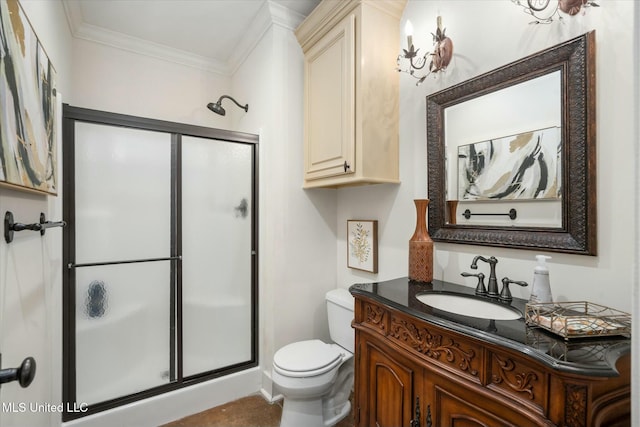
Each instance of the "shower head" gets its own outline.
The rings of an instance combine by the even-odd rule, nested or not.
[[[209,103],[206,107],[215,113],[216,113],[222,116],[225,116],[226,112],[224,108],[221,106],[220,102],[216,102],[218,103]]]
[[[247,104],[243,106],[236,101],[236,100],[229,96],[225,95],[224,95],[220,97],[216,103],[209,103],[206,107],[215,113],[224,116],[226,113],[225,109],[221,106],[221,103],[224,98],[227,98],[234,102],[237,106],[245,110],[245,112],[248,112],[248,104]]]

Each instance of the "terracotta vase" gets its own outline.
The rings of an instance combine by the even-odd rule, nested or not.
[[[417,215],[415,232],[409,241],[409,279],[422,282],[431,282],[433,278],[433,241],[428,232],[426,222],[426,215],[429,199],[414,199]]]

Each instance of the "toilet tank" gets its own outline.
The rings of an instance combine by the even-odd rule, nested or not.
[[[352,353],[354,353],[354,330],[351,325],[354,315],[354,297],[345,289],[334,289],[326,293],[326,299],[329,329],[332,341]]]

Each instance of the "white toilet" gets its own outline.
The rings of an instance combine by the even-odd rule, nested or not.
[[[280,427],[328,427],[333,426],[349,414],[351,407],[349,399],[353,383],[354,367],[353,369],[354,333],[351,325],[354,309],[354,300],[351,294],[345,289],[330,290],[326,295],[327,310],[330,335],[334,343],[328,344],[316,339],[292,343],[283,347],[274,354],[272,379],[277,388],[284,396],[283,410]]]

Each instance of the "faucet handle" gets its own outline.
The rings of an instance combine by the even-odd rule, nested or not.
[[[502,280],[503,286],[502,290],[500,294],[499,299],[501,302],[510,303],[513,299],[510,291],[508,287],[510,283],[516,284],[524,287],[528,286],[528,283],[523,281],[516,281],[512,280],[505,276]]]
[[[478,283],[476,287],[475,294],[483,296],[487,295],[487,291],[485,287],[484,281],[485,275],[482,273],[473,274],[471,273],[464,272],[460,274],[462,275],[460,276],[467,277],[477,277],[478,279]]]

